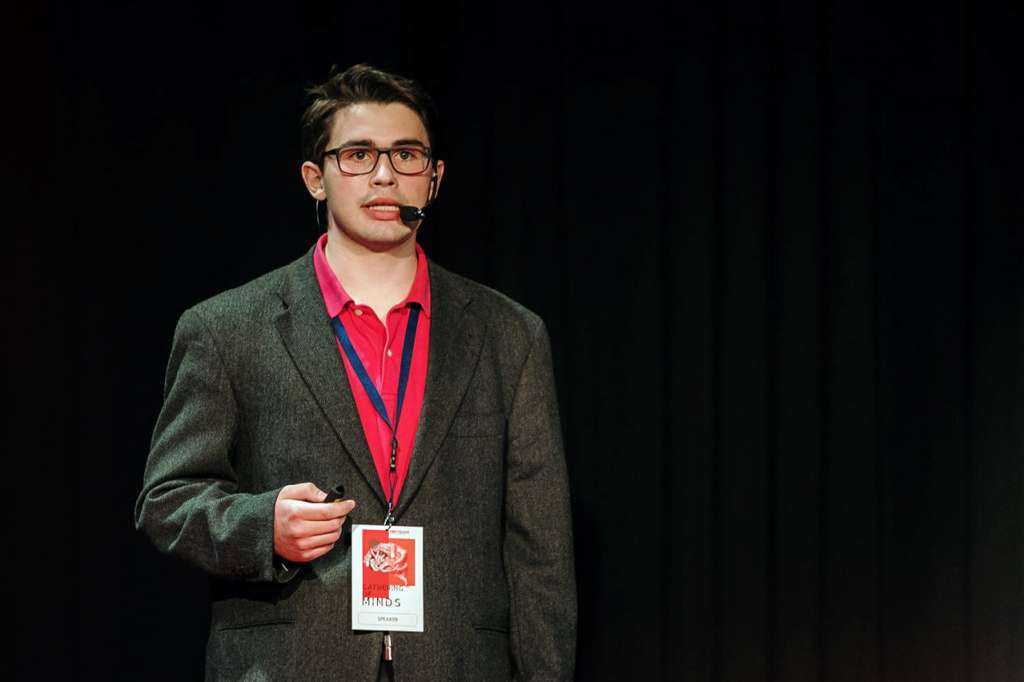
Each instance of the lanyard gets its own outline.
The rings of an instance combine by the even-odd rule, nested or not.
[[[332,320],[336,335],[375,410],[391,430],[392,434],[388,473],[389,490],[387,502],[388,506],[384,524],[390,527],[395,519],[393,515],[394,503],[394,492],[397,476],[397,428],[407,386],[420,310],[417,306],[411,306],[404,339],[395,412],[395,421],[392,425],[382,398],[357,354],[346,330],[340,319],[340,314]]]

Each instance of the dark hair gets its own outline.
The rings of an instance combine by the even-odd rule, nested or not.
[[[309,102],[301,118],[302,148],[303,160],[308,160],[320,165],[329,140],[334,115],[338,110],[351,105],[365,102],[383,104],[398,103],[406,105],[420,117],[428,136],[428,143],[433,151],[436,142],[433,128],[434,108],[432,100],[423,88],[413,80],[377,69],[365,64],[358,64],[339,72],[336,67],[332,67],[328,80],[307,90]]]

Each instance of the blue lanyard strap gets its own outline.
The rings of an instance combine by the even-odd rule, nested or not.
[[[397,432],[400,415],[408,382],[420,309],[415,305],[410,307],[410,315],[407,323],[403,346],[394,425],[389,418],[383,400],[360,359],[340,318],[340,314],[332,319],[336,335],[352,367],[376,411],[392,432],[392,438],[389,465],[389,482],[392,489],[389,494],[389,498],[393,498],[394,481],[392,476],[396,474],[397,443]],[[393,508],[393,499],[388,499],[388,519]]]

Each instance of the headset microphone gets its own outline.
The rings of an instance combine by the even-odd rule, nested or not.
[[[406,223],[413,222],[424,219],[425,215],[424,209],[409,205],[403,205],[399,207],[400,219]]]
[[[409,223],[425,219],[425,210],[433,201],[433,195],[422,208],[410,205],[405,205],[399,206],[400,217],[403,223]],[[431,179],[431,188],[432,191],[437,178],[436,172]]]

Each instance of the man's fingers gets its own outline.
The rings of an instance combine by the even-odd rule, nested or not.
[[[278,500],[288,499],[295,500],[301,500],[309,502],[320,502],[326,497],[327,493],[319,489],[316,485],[311,482],[287,485],[283,487],[278,496]]]
[[[306,552],[324,547],[331,548],[339,539],[341,534],[340,530],[334,532],[313,536],[302,538],[295,542],[297,548]]]
[[[327,495],[311,482],[283,486],[275,503],[274,536],[274,547],[276,552],[287,560],[309,562],[327,553],[340,538],[345,519],[355,506],[353,499],[326,503],[322,501]]]
[[[308,562],[327,554],[333,547],[333,545],[329,544],[302,553],[302,561]]]
[[[341,518],[350,513],[355,506],[355,502],[350,500],[328,503],[314,503],[296,500],[283,500],[282,505],[286,506],[286,516],[291,519],[312,520],[328,520]]]
[[[301,538],[330,533],[339,531],[343,524],[343,519],[332,519],[324,521],[314,521],[304,520],[298,521],[292,524],[289,529],[292,537]]]

